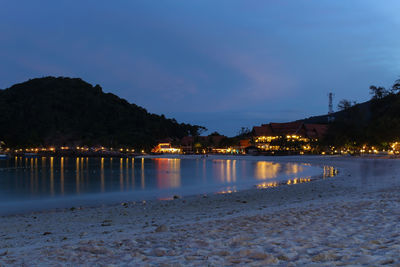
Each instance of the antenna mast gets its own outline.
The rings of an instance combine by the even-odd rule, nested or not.
[[[328,111],[328,122],[332,122],[334,119],[333,115],[332,117],[333,111],[333,99],[334,95],[331,91],[330,93],[328,93],[329,100]]]
[[[329,109],[328,114],[332,114],[333,112],[333,93],[331,92],[328,94],[329,98]]]

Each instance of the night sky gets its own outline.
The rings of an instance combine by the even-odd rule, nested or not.
[[[111,92],[145,108],[150,112],[173,117],[179,121],[204,125],[211,131],[216,131],[229,136],[236,134],[243,125],[249,127],[263,123],[289,121],[327,113],[328,109],[327,93],[331,91],[335,94],[334,105],[343,98],[361,102],[369,99],[369,84],[389,86],[400,76],[400,4],[399,0],[373,1],[364,0],[354,1],[301,1],[297,0],[279,1],[208,1],[204,0],[142,1],[77,1],[66,0],[32,1],[0,0],[0,89],[31,78],[46,76],[60,76],[79,77],[93,84],[100,84],[106,92]]]

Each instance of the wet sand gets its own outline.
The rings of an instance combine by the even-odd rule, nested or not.
[[[321,266],[344,265],[400,265],[400,161],[396,159],[304,156],[300,157],[280,157],[279,161],[308,163],[321,166],[329,165],[339,169],[339,174],[333,178],[321,179],[306,183],[259,189],[252,189],[230,194],[216,194],[205,196],[195,196],[166,201],[135,202],[99,207],[87,207],[0,217],[0,265],[30,266],[34,265],[63,266],[188,266],[231,266],[236,265],[257,266],[274,265],[283,266],[310,265]],[[271,157],[244,157],[249,160],[275,160]]]

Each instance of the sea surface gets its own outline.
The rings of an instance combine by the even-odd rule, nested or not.
[[[73,157],[15,157],[0,160],[0,215],[48,209],[110,204],[128,201],[139,201],[155,199],[168,199],[190,195],[221,193],[229,193],[253,187],[263,188],[277,186],[281,184],[293,184],[309,181],[314,175],[333,176],[334,172],[332,167],[318,167],[307,164],[289,163],[281,163],[265,161],[254,161],[242,159],[216,159],[200,158],[196,159],[162,158],[95,158]]]

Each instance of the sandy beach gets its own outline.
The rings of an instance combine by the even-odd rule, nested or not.
[[[361,157],[335,157],[305,156],[300,157],[243,157],[249,160],[281,161],[307,163],[318,166],[332,165],[340,171],[335,178],[319,179],[306,183],[259,189],[253,189],[227,194],[212,194],[204,196],[194,196],[165,201],[132,202],[106,206],[74,208],[0,217],[0,266],[205,266],[284,266],[381,265],[400,266],[400,159],[365,158]]]

